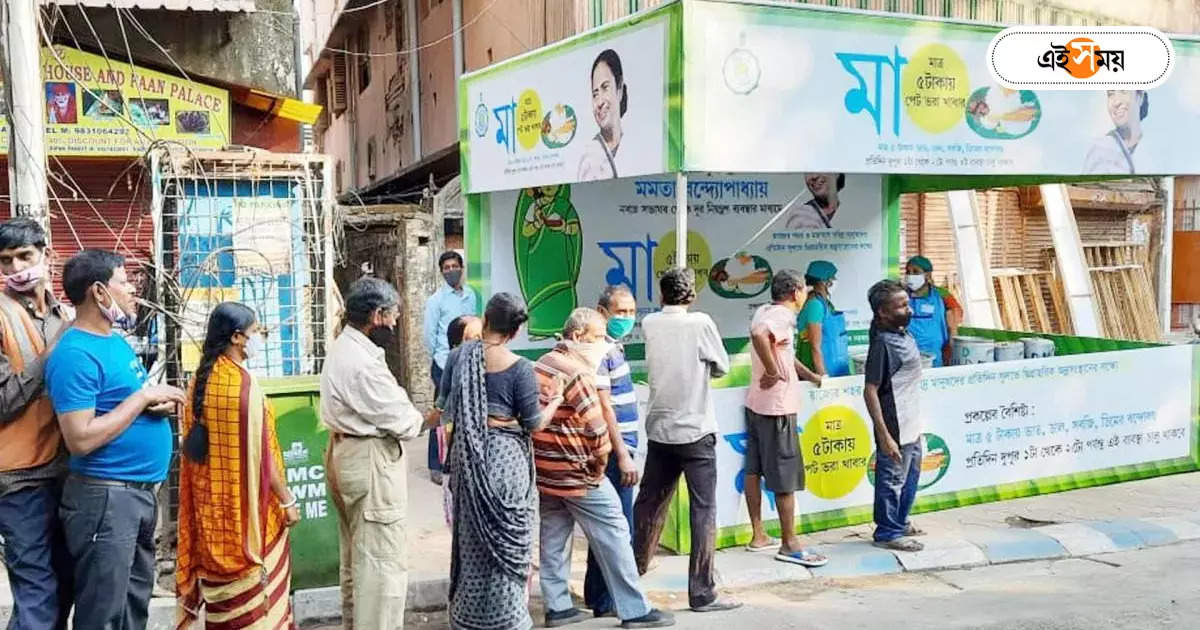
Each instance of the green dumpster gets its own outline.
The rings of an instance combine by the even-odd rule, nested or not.
[[[336,509],[330,497],[325,478],[324,454],[329,435],[319,424],[319,376],[302,376],[262,380],[261,384],[275,412],[278,437],[283,453],[289,489],[298,500],[302,520],[290,530],[293,575],[292,586],[296,590],[338,585],[339,581],[339,541]]]

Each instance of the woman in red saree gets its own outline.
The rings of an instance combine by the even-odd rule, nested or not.
[[[262,350],[263,335],[251,308],[228,301],[219,305],[210,316],[202,357],[193,380],[181,429],[184,439],[180,473],[177,569],[177,629],[196,627],[202,619],[205,630],[243,629],[272,630],[295,627],[289,600],[291,573],[287,528],[300,520],[295,499],[286,487],[282,455],[278,444],[274,416],[258,383],[243,365],[247,358]]]

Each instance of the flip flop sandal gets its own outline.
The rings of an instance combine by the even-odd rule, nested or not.
[[[877,541],[872,544],[877,547],[894,551],[911,552],[918,552],[924,549],[924,545],[918,541],[908,538],[900,538],[890,541]]]
[[[909,537],[917,537],[926,535],[926,532],[915,525],[916,524],[909,523],[906,528],[905,535]]]
[[[806,550],[802,550],[791,552],[780,552],[776,554],[775,559],[782,562],[797,564],[810,568],[821,567],[828,563],[828,559],[820,554]]]
[[[745,551],[753,553],[759,553],[766,552],[778,549],[781,542],[779,539],[769,538],[767,544],[757,547],[750,543],[745,546]]]

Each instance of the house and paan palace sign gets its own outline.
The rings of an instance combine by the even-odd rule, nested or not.
[[[47,149],[50,154],[61,156],[140,156],[155,139],[181,144],[193,149],[220,149],[230,143],[230,98],[229,91],[140,67],[127,62],[88,53],[72,48],[56,46],[54,50],[43,48],[41,52],[42,97]],[[9,141],[7,117],[0,117],[0,153],[7,154]]]

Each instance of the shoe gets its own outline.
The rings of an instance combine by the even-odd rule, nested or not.
[[[653,608],[648,614],[638,618],[622,621],[621,628],[657,628],[674,626],[676,622],[673,614]]]
[[[876,547],[893,551],[912,552],[918,552],[924,550],[924,545],[920,542],[911,538],[904,537],[888,541],[876,541],[872,543]]]
[[[581,622],[589,618],[589,614],[578,608],[573,608],[562,611],[550,611],[546,613],[544,627],[549,628],[554,628],[561,627]]]
[[[719,612],[734,610],[742,607],[742,603],[734,600],[726,599],[718,599],[706,605],[697,607],[693,606],[691,610],[698,613]]]
[[[430,480],[436,485],[441,486],[443,483],[443,475],[442,471],[436,470],[432,470],[430,474]]]

